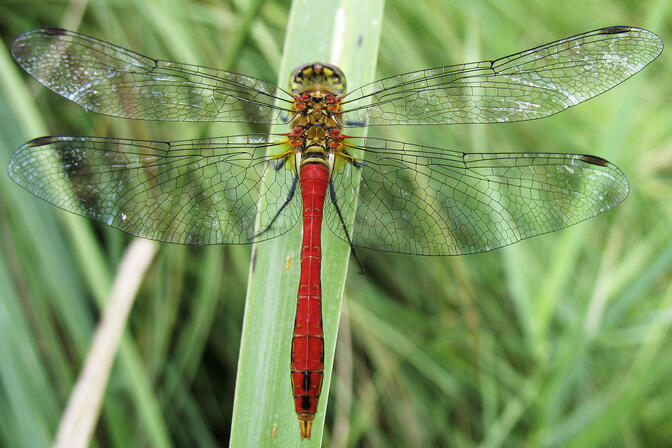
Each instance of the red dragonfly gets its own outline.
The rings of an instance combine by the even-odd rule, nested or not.
[[[26,71],[50,89],[88,110],[111,116],[142,120],[247,122],[290,125],[285,134],[254,134],[167,142],[99,137],[57,136],[36,138],[19,148],[10,159],[10,177],[31,193],[65,210],[94,219],[136,236],[165,242],[194,245],[254,243],[281,236],[303,219],[301,270],[291,356],[291,384],[302,437],[309,439],[323,380],[323,336],[321,310],[321,225],[324,220],[328,228],[351,246],[420,255],[460,255],[487,251],[583,221],[619,204],[628,194],[628,181],[617,167],[599,157],[579,154],[517,153],[468,153],[375,138],[346,137],[344,128],[352,126],[515,122],[547,117],[601,94],[643,69],[662,52],[663,42],[651,31],[627,26],[613,26],[581,34],[497,59],[417,71],[382,79],[348,92],[344,73],[333,65],[316,63],[299,66],[292,74],[287,92],[271,83],[236,73],[154,59],[75,32],[52,28],[32,30],[14,40],[12,56]]]

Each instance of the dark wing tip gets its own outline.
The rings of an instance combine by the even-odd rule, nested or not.
[[[46,27],[39,30],[44,34],[51,35],[63,35],[67,34],[67,30],[61,28],[53,27]]]
[[[58,140],[56,137],[48,136],[44,137],[39,137],[32,140],[23,145],[25,146],[23,147],[35,147],[42,146],[53,143],[54,142]]]
[[[32,36],[39,35],[58,36],[65,35],[70,32],[62,28],[54,27],[45,27],[43,28],[39,28],[26,31],[17,36],[14,42],[19,42],[27,39]]]
[[[609,26],[611,27],[607,27],[600,30],[600,34],[618,34],[630,32],[633,28],[629,26]]]
[[[18,148],[10,157],[9,162],[7,167],[9,176],[19,185],[23,185],[21,178],[25,175],[21,173],[22,165],[22,161],[26,154],[30,153],[31,149],[51,144],[59,140],[59,137],[48,136],[43,137],[39,137],[29,141]]]
[[[610,163],[606,160],[602,158],[596,156],[590,155],[583,155],[581,158],[582,161],[591,164],[599,166],[606,167],[610,165]]]
[[[12,52],[13,57],[14,55],[14,51],[23,45],[27,45],[23,42],[25,42],[40,36],[62,36],[70,33],[69,31],[61,28],[55,27],[46,27],[42,28],[34,29],[24,32],[15,38],[11,46]]]
[[[664,45],[662,39],[658,35],[651,31],[646,29],[629,26],[611,26],[596,31],[600,34],[609,35],[633,33],[633,37],[645,40],[646,42],[645,47],[652,47],[652,45],[657,48],[657,52],[651,59],[651,61],[658,57],[662,53]]]

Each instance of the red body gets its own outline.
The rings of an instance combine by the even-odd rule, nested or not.
[[[301,424],[302,437],[310,437],[311,424],[316,413],[323,379],[324,361],[324,349],[321,304],[321,227],[323,215],[323,207],[329,180],[329,168],[322,163],[307,163],[300,167],[300,180],[303,203],[303,241],[301,251],[301,271],[297,302],[297,308],[291,354],[291,380],[296,411]]]

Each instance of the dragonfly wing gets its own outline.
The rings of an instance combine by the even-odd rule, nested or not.
[[[511,122],[537,119],[554,114],[601,94],[619,84],[644,68],[662,52],[663,42],[657,35],[647,30],[630,27],[609,27],[581,34],[494,60],[422,70],[376,81],[350,93],[343,99],[343,119],[346,126],[405,124],[435,124]]]
[[[300,199],[291,202],[267,231],[255,238],[255,221],[262,229],[268,225],[286,200],[292,187],[295,175],[290,162],[278,168],[274,158],[266,155],[267,147],[275,145],[264,135],[244,135],[232,137],[164,142],[94,137],[41,137],[25,144],[11,156],[8,173],[20,185],[33,194],[65,210],[94,219],[133,235],[165,242],[195,245],[222,244],[245,244],[275,237],[287,231],[295,225],[301,212]],[[263,201],[258,200],[263,177],[267,187]]]
[[[355,245],[379,250],[420,255],[456,255],[483,252],[511,244],[526,238],[560,229],[592,217],[622,202],[628,195],[628,180],[615,166],[598,157],[578,154],[516,153],[485,154],[465,153],[386,140],[369,138],[351,140],[353,147],[363,150],[365,155],[359,168],[350,164],[334,173],[332,178],[337,195],[337,202],[346,219],[355,217],[350,235]],[[330,204],[325,211],[325,220],[336,235],[347,240],[336,209]],[[361,174],[361,183],[357,200],[347,200],[355,194],[354,179]]]
[[[27,72],[48,88],[88,110],[111,116],[135,119],[175,121],[202,121],[284,123],[288,115],[285,109],[273,105],[276,99],[286,100],[288,108],[292,104],[286,99],[276,97],[277,86],[267,82],[235,73],[191,65],[153,59],[97,39],[73,32],[56,28],[46,28],[29,31],[18,37],[12,44],[12,56]]]

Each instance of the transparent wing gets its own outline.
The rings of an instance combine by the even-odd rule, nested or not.
[[[286,201],[296,176],[291,162],[278,167],[273,158],[265,155],[267,147],[273,145],[265,135],[243,135],[230,137],[166,142],[90,137],[41,137],[25,144],[12,155],[8,171],[13,180],[33,194],[65,210],[94,219],[133,235],[165,242],[195,245],[222,244],[243,244],[269,239],[288,231],[297,222],[301,211],[300,198],[292,201],[283,211],[269,230],[255,238],[255,219],[264,229]],[[260,203],[259,190],[264,176],[268,189]]]
[[[471,154],[380,139],[350,139],[351,144],[366,153],[359,168],[349,163],[342,167],[332,176],[339,206],[344,215],[355,218],[350,235],[355,245],[378,250],[421,255],[458,255],[487,251],[514,243],[522,239],[564,228],[594,216],[622,202],[628,195],[628,179],[613,165],[599,157],[576,154],[519,153]],[[346,239],[340,220],[332,203],[328,200],[325,209],[325,221],[333,232],[342,239]],[[347,200],[355,194],[353,181],[361,172],[361,183],[357,201]]]
[[[616,26],[588,32],[494,60],[422,70],[375,81],[348,94],[343,100],[343,119],[346,126],[412,124],[493,123],[532,120],[552,115],[596,96],[616,86],[644,68],[662,52],[663,42],[658,36],[647,30],[623,26]]]
[[[23,68],[45,86],[88,110],[116,117],[147,120],[249,122],[277,124],[286,122],[287,113],[284,108],[273,105],[276,99],[286,102],[288,108],[292,105],[287,99],[276,97],[277,87],[271,83],[235,73],[191,65],[153,59],[94,38],[58,28],[47,28],[29,31],[19,36],[12,44],[12,56]]]

